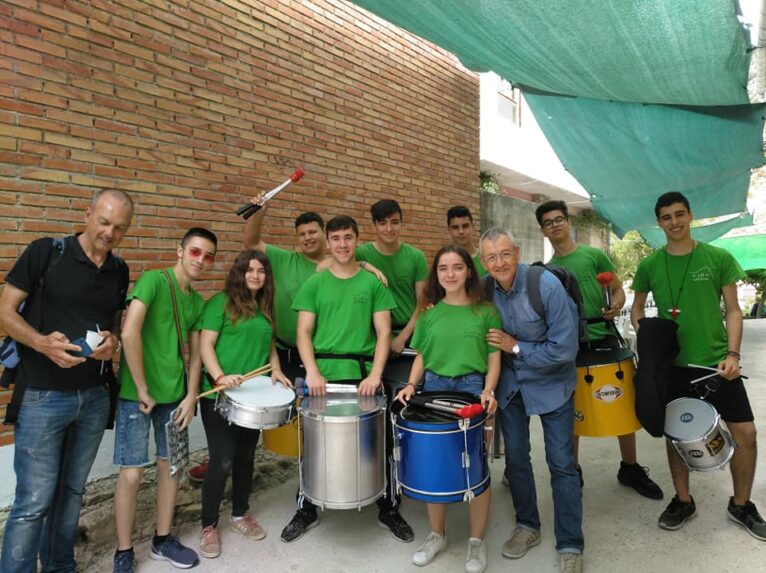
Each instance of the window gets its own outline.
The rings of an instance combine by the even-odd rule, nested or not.
[[[517,126],[520,126],[520,93],[518,89],[514,88],[510,82],[506,80],[501,80],[498,89],[498,113],[503,117],[507,119]]]

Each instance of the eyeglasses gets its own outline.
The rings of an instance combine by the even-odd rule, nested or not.
[[[202,257],[205,264],[212,265],[215,260],[215,254],[207,253],[198,247],[190,246],[188,248],[188,252],[191,257],[195,259]]]
[[[492,266],[496,264],[500,260],[507,262],[511,261],[514,257],[514,251],[504,251],[496,255],[490,255],[485,258],[484,261],[488,266]]]
[[[549,229],[555,226],[562,225],[568,218],[564,216],[559,216],[555,218],[543,221],[542,226],[545,229]]]

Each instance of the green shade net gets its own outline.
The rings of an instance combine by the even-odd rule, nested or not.
[[[751,168],[762,164],[763,105],[749,105],[747,88],[752,49],[737,19],[735,0],[353,0],[358,4],[383,18],[456,54],[470,70],[495,72],[522,89],[535,116],[563,164],[591,195],[594,208],[613,224],[619,236],[631,229],[643,229],[655,225],[653,207],[657,196],[672,189],[687,194],[696,217],[703,218],[744,212]]]
[[[466,67],[475,71],[493,71],[511,82],[554,93],[623,101],[700,105],[725,105],[749,103],[746,89],[749,61],[747,40],[737,20],[735,0],[352,0],[356,4],[409,31],[431,41],[458,56]]]
[[[766,235],[761,234],[759,235],[753,235],[720,239],[712,242],[713,245],[723,248],[731,253],[744,270],[766,269]]]
[[[702,242],[709,243],[721,237],[731,230],[737,228],[752,225],[753,219],[752,215],[746,212],[732,218],[707,225],[692,227],[691,234],[694,239]],[[640,233],[646,243],[655,248],[659,248],[666,244],[666,238],[664,233],[660,228],[654,227],[640,230]]]
[[[751,168],[763,164],[762,139],[764,104],[721,107],[690,107],[640,104],[567,97],[528,91],[526,99],[540,126],[565,166],[589,192],[594,209],[612,223],[616,234],[621,236],[629,230],[656,226],[654,204],[658,196],[667,191],[679,191],[688,197],[696,219],[745,212]]]

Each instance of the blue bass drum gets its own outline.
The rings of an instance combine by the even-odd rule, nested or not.
[[[396,400],[391,407],[394,443],[395,477],[398,490],[411,498],[430,503],[451,503],[470,500],[484,492],[490,484],[485,437],[486,412],[470,418],[461,419],[449,414],[412,405],[404,406]],[[470,394],[454,392],[421,393],[420,396],[458,403],[459,407],[479,403],[479,398]]]

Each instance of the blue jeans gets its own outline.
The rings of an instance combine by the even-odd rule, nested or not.
[[[424,380],[423,390],[427,392],[447,391],[452,392],[463,392],[475,395],[480,395],[484,386],[484,375],[479,373],[474,373],[453,377],[442,376],[426,369]]]
[[[122,467],[145,467],[153,463],[149,456],[149,438],[150,428],[153,427],[156,450],[156,457],[160,459],[167,459],[167,442],[165,430],[165,425],[170,419],[170,414],[179,405],[180,401],[169,404],[157,404],[148,415],[140,411],[140,402],[124,399],[118,399],[117,404],[115,422],[115,443],[113,455],[113,464]]]
[[[38,554],[42,563],[42,572],[75,571],[74,547],[85,484],[99,447],[107,422],[109,411],[109,393],[105,386],[78,391],[61,391],[29,389],[25,391],[15,431],[14,468],[17,480],[14,502],[6,524],[0,566],[1,573],[24,573],[36,571]]]
[[[572,444],[574,417],[574,400],[571,396],[568,401],[554,411],[540,415],[544,436],[546,459],[550,472],[554,506],[554,529],[557,551],[564,553],[581,553],[584,546],[582,527],[582,506],[581,493]],[[529,417],[526,413],[521,393],[516,393],[506,408],[497,410],[501,420],[501,426],[506,448],[506,474],[509,482],[516,515],[517,526],[536,531],[541,528],[533,470],[530,457]]]

